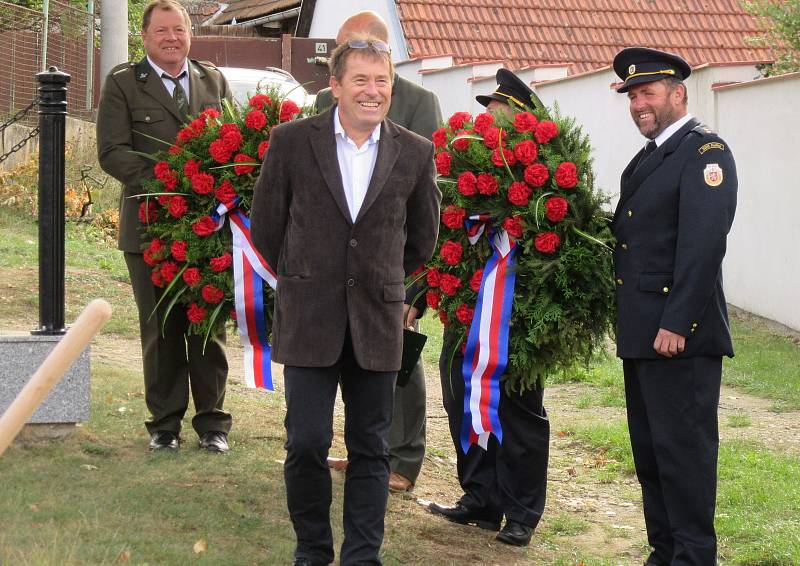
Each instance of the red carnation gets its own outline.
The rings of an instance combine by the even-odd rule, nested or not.
[[[433,268],[429,268],[426,274],[426,278],[427,284],[431,287],[439,287],[440,283],[441,274],[437,269]]]
[[[230,253],[227,252],[221,256],[215,257],[210,260],[210,268],[215,272],[222,272],[230,268],[232,264],[232,257]]]
[[[215,232],[217,227],[217,223],[209,216],[204,216],[192,224],[192,229],[194,233],[201,237],[206,237],[210,235]]]
[[[514,182],[509,186],[508,193],[508,201],[512,204],[518,206],[526,206],[529,202],[530,197],[533,191],[526,183],[520,182]]]
[[[214,160],[219,163],[227,163],[230,159],[233,151],[228,148],[222,139],[218,139],[211,142],[209,146],[209,153]]]
[[[201,323],[205,318],[208,310],[202,307],[193,302],[189,307],[187,311],[187,316],[191,323]]]
[[[529,112],[520,112],[515,115],[514,124],[513,122],[514,127],[518,133],[523,133],[535,130],[538,121],[535,116]]]
[[[539,252],[547,254],[554,254],[560,243],[560,237],[554,232],[542,232],[536,236],[534,243],[535,247]]]
[[[143,261],[148,265],[152,267],[158,264],[161,260],[157,256],[157,255],[152,252],[147,248],[143,253]]]
[[[428,307],[434,309],[438,309],[440,301],[440,295],[436,291],[428,290],[426,293],[426,303]]]
[[[457,182],[457,188],[460,193],[465,196],[472,196],[476,194],[477,190],[477,177],[471,172],[467,171],[459,175]]]
[[[287,99],[282,102],[280,109],[279,121],[284,122],[292,120],[294,116],[300,113],[300,108],[291,100]]]
[[[170,202],[171,202],[172,197],[168,195],[160,195],[156,197],[156,200],[160,206],[167,208],[168,207]]]
[[[239,128],[236,124],[229,123],[227,124],[223,124],[220,128],[220,138],[227,149],[232,153],[240,149],[243,137]]]
[[[466,112],[456,112],[449,118],[448,123],[450,129],[454,132],[464,127],[464,123],[472,119],[470,114]]]
[[[521,237],[524,231],[524,228],[521,222],[521,216],[515,215],[505,219],[503,223],[503,227],[507,232],[510,237],[517,239]]]
[[[474,309],[469,307],[465,304],[461,303],[457,308],[456,313],[456,317],[462,324],[466,325],[470,324],[473,318],[474,314]]]
[[[459,151],[466,151],[469,147],[472,141],[472,139],[464,137],[458,138],[458,137],[452,141],[453,148]],[[468,135],[474,134],[474,130],[465,130],[458,133],[457,136]]]
[[[538,146],[531,140],[526,140],[517,144],[514,148],[514,155],[521,164],[525,166],[531,165],[538,157]]]
[[[434,144],[437,149],[445,146],[447,142],[447,136],[445,128],[439,128],[433,132],[431,138]]]
[[[238,175],[249,174],[255,169],[255,165],[238,165],[233,167],[234,173]],[[255,159],[249,155],[240,153],[235,156],[234,162],[239,163],[243,163],[247,162],[251,163],[255,161]]]
[[[449,265],[456,265],[460,262],[463,251],[462,245],[449,239],[442,245],[439,256]]]
[[[556,124],[551,121],[542,121],[536,124],[534,136],[537,142],[541,144],[547,143],[558,134],[558,129]]]
[[[262,94],[257,94],[249,99],[249,105],[251,108],[262,109],[262,110],[269,106],[273,104],[269,96]]]
[[[165,283],[159,269],[155,269],[150,275],[151,281],[156,287],[163,287]]]
[[[564,219],[568,210],[568,201],[561,197],[552,197],[545,202],[546,216],[551,222],[558,222]]]
[[[184,262],[186,261],[186,257],[187,243],[182,240],[177,240],[172,243],[171,247],[171,251],[172,255],[177,261]]]
[[[440,287],[444,293],[450,296],[454,296],[462,284],[460,279],[450,274],[446,273],[442,273],[440,277]]]
[[[246,127],[255,130],[261,130],[266,126],[267,122],[267,117],[261,110],[255,109],[246,114],[244,123]]]
[[[202,296],[205,301],[210,304],[216,304],[220,303],[224,299],[224,295],[223,291],[211,284],[207,284],[202,288],[201,293]]]
[[[182,277],[184,281],[188,286],[193,287],[199,284],[202,279],[200,274],[200,270],[196,267],[191,267],[184,270]]]
[[[495,127],[489,127],[484,133],[484,139],[483,141],[485,146],[490,149],[494,149],[502,145],[505,145],[505,141],[507,134],[505,131]]]
[[[463,227],[463,223],[467,212],[464,209],[454,205],[448,205],[442,213],[442,223],[449,228],[455,230]]]
[[[154,167],[154,172],[156,179],[161,180],[171,171],[169,164],[165,161],[158,161]]]
[[[215,179],[211,174],[205,173],[198,173],[191,178],[191,188],[198,194],[204,195],[212,192],[215,184]]]
[[[473,128],[478,134],[484,135],[487,130],[494,124],[494,117],[490,113],[484,112],[476,117]]]
[[[160,180],[164,185],[166,191],[170,192],[174,191],[178,184],[179,180],[177,172],[171,170],[164,174]]]
[[[220,112],[214,108],[206,108],[206,109],[202,111],[200,115],[201,117],[210,118],[219,118],[220,116]]]
[[[162,241],[158,238],[153,238],[148,247],[149,251],[154,254],[158,254],[163,249],[163,245]]]
[[[493,152],[491,158],[494,165],[498,167],[513,166],[516,164],[516,158],[513,152],[507,148],[497,148]],[[501,155],[501,149],[503,150]]]
[[[260,143],[257,150],[259,159],[262,160],[264,159],[264,156],[268,149],[269,145],[269,141],[265,140]]]
[[[230,180],[226,179],[215,189],[215,195],[216,199],[230,208],[237,196],[237,194]]]
[[[549,172],[546,166],[541,163],[535,163],[525,168],[524,175],[525,182],[534,187],[541,187],[546,183],[549,178]]]
[[[578,184],[577,172],[577,168],[575,164],[571,162],[563,162],[558,167],[555,173],[555,179],[557,184],[562,188],[567,189],[573,188]]]
[[[435,158],[436,169],[439,174],[445,176],[450,176],[450,169],[452,161],[452,157],[449,152],[444,151],[437,154]]]
[[[174,279],[177,274],[179,270],[178,265],[171,261],[164,261],[160,267],[160,271],[161,277],[166,284],[170,283]]]
[[[191,159],[185,163],[183,168],[184,176],[190,179],[196,174],[200,172],[200,167],[201,165],[199,161]]]
[[[470,279],[469,284],[470,289],[477,293],[479,292],[484,270],[481,268],[474,272]]]
[[[172,145],[168,151],[169,154],[174,156],[179,154],[182,152],[182,148],[180,146],[176,145]]]
[[[157,205],[154,200],[148,200],[141,203],[138,212],[138,218],[141,223],[146,224],[152,223],[158,220]]]
[[[439,316],[440,320],[445,327],[449,326],[450,324],[446,311],[443,310],[439,312]]]
[[[183,196],[177,195],[172,197],[167,208],[170,215],[175,218],[178,219],[185,215],[189,208],[187,200]]]
[[[189,127],[187,127],[180,130],[177,135],[177,140],[180,144],[184,144],[193,139],[199,134]]]
[[[486,173],[480,173],[478,176],[476,185],[479,193],[483,195],[492,195],[497,192],[499,185],[498,179],[493,175]]]

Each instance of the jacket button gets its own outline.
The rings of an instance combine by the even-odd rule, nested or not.
[[[633,211],[629,209],[627,212],[627,216],[630,217],[632,217],[633,213]]]
[[[623,279],[619,278],[616,281],[617,284],[621,286],[622,286],[624,282]]]
[[[667,294],[669,291],[669,287],[666,286],[662,288],[662,292],[665,294]]]
[[[148,122],[149,122],[151,118],[150,118],[149,114],[148,116],[145,116],[145,121]]]
[[[348,287],[352,287],[355,286],[355,280],[354,278],[351,278],[347,279],[346,283]]]
[[[621,243],[623,244],[620,244],[621,249],[627,251],[628,249],[628,245],[625,243]]]
[[[692,328],[696,328],[698,327],[698,323],[695,322],[692,324]]]
[[[350,238],[349,245],[354,248],[359,244],[355,238],[352,238],[351,240]]]

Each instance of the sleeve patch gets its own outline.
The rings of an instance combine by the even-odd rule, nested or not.
[[[718,187],[723,181],[724,176],[722,168],[716,163],[711,163],[706,165],[704,172],[704,182],[710,187]]]
[[[708,151],[716,149],[716,150],[720,150],[725,151],[725,145],[719,142],[709,142],[701,146],[698,150],[699,154],[702,155]]]

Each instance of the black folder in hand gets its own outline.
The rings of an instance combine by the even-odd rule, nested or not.
[[[397,379],[396,383],[398,387],[403,387],[407,384],[421,354],[427,339],[426,335],[408,329],[404,329],[403,334],[403,345],[401,367],[397,375]]]

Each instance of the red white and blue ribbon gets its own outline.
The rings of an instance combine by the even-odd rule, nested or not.
[[[224,216],[228,213],[232,237],[235,306],[240,337],[244,352],[244,363],[245,383],[248,387],[274,390],[271,373],[271,351],[267,336],[264,296],[264,282],[275,290],[277,281],[274,272],[253,245],[250,230],[250,220],[242,211],[234,209],[238,202],[229,207],[220,204],[211,216],[218,224],[218,230],[224,223]]]
[[[493,252],[484,269],[474,314],[468,336],[462,368],[462,373],[465,383],[464,416],[462,420],[461,443],[463,452],[467,453],[471,444],[477,444],[487,450],[490,433],[502,444],[502,429],[499,418],[500,380],[508,365],[508,339],[515,284],[514,256],[518,246],[503,229],[494,230],[489,227],[487,234],[492,244]],[[474,244],[487,227],[488,218],[484,215],[476,215],[464,220],[470,242]]]

